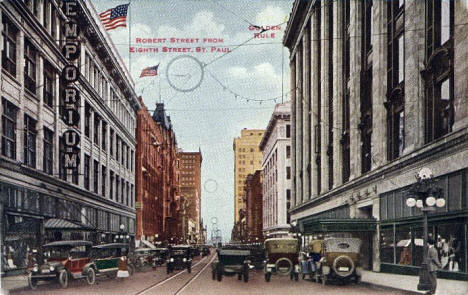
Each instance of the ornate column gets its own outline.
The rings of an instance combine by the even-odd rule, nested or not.
[[[332,93],[330,93],[329,80],[330,69],[329,56],[330,50],[329,50],[331,39],[329,27],[329,6],[333,2],[329,0],[321,1],[321,34],[320,38],[321,40],[321,54],[320,58],[321,62],[321,71],[320,78],[321,76],[320,103],[320,130],[321,128],[320,137],[321,138],[320,147],[321,158],[320,165],[321,173],[320,177],[321,185],[321,193],[329,191],[329,159],[328,155],[329,139],[329,106],[329,100]]]
[[[333,188],[342,185],[343,174],[342,169],[343,157],[341,140],[343,131],[343,124],[342,120],[343,110],[342,106],[343,102],[343,54],[342,50],[343,42],[342,25],[343,21],[342,14],[342,5],[341,1],[333,1],[333,82],[333,135]]]
[[[302,41],[296,49],[296,55],[295,59],[296,63],[296,205],[302,203],[303,195],[302,186],[303,188],[303,172],[302,168],[303,158],[303,122],[302,118],[303,106],[303,94],[302,96],[303,88],[303,70]]]
[[[304,26],[303,43],[302,41],[303,49],[303,102],[304,100],[303,109],[303,163],[302,167],[303,171],[303,196],[302,200],[304,202],[310,199],[310,175],[311,163],[310,156],[311,152],[310,141],[310,129],[311,131],[310,122],[311,115],[310,110],[310,98],[311,100],[310,91],[310,77],[311,54],[310,41],[310,35],[309,26]]]

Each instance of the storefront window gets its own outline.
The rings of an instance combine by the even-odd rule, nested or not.
[[[410,228],[406,227],[397,227],[396,234],[396,263],[403,265],[411,265],[412,261],[412,244],[411,233]]]
[[[380,239],[380,258],[381,262],[388,263],[394,263],[394,249],[393,244],[394,246],[393,235],[393,227],[382,229],[381,228]]]
[[[463,242],[465,239],[464,224],[448,224],[444,225],[439,225],[435,227],[436,235],[437,239],[436,246],[439,254],[439,258],[441,262],[443,270],[456,272],[461,271],[467,271],[465,263],[465,254],[464,247],[466,247]]]
[[[4,219],[6,226],[6,232],[3,243],[2,256],[2,271],[6,272],[16,270],[27,268],[29,262],[29,258],[32,252],[32,249],[38,247],[40,220],[16,215],[7,214]]]

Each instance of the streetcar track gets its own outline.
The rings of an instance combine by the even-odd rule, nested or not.
[[[189,286],[193,281],[198,278],[207,267],[211,265],[210,264],[216,257],[216,255],[213,255],[213,256],[209,262],[193,277],[189,280],[180,288],[176,291],[174,295],[178,295],[185,290],[185,288]]]
[[[175,278],[181,275],[186,272],[187,272],[187,270],[183,270],[171,276],[166,278],[147,287],[142,290],[141,290],[134,294],[135,295],[141,295],[145,293],[154,288],[158,287]],[[207,257],[203,257],[201,260],[194,265],[192,265],[192,269],[193,268],[197,266],[203,262]],[[214,258],[217,255],[213,255]],[[209,262],[206,264],[209,265]],[[211,259],[210,263],[212,261]]]

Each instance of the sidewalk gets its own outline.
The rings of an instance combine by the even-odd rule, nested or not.
[[[21,289],[28,288],[28,279],[26,275],[17,275],[19,276],[2,277],[1,280],[0,289],[0,293],[1,295],[5,295],[9,294],[9,291]]]
[[[418,276],[402,275],[393,274],[368,271],[363,271],[362,282],[374,285],[387,287],[419,293],[423,294],[426,292],[418,291],[417,288],[419,278]],[[464,295],[468,294],[468,282],[464,281],[451,280],[441,279],[437,279],[437,288],[436,295]]]

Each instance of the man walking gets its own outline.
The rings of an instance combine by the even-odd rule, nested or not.
[[[431,283],[431,290],[425,294],[435,294],[437,285],[437,275],[436,273],[438,269],[442,267],[438,257],[438,253],[434,246],[435,242],[433,238],[429,238],[428,241],[428,262],[430,275]]]

